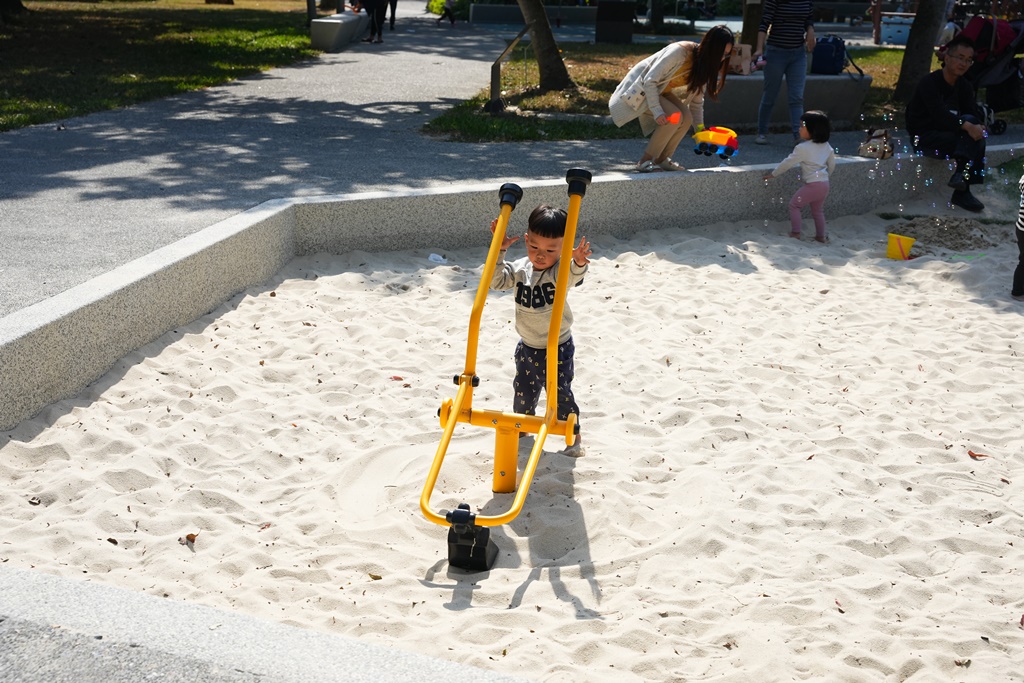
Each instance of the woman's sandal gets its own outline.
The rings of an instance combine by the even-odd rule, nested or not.
[[[653,160],[646,160],[638,163],[636,168],[637,172],[642,173],[648,173],[658,171],[659,169],[658,165],[653,162]]]
[[[658,164],[660,168],[666,171],[681,171],[686,170],[685,167],[677,163],[670,158],[666,158],[666,159]]]

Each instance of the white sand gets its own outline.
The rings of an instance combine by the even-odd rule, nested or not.
[[[832,244],[790,240],[786,223],[730,225],[644,234],[627,241],[597,236],[592,272],[570,298],[576,317],[577,379],[587,455],[577,460],[553,452],[544,456],[521,517],[493,532],[501,550],[495,570],[473,576],[448,568],[444,529],[423,519],[417,502],[441,433],[435,413],[463,367],[469,312],[485,250],[487,217],[481,217],[481,248],[448,254],[449,265],[430,264],[427,253],[355,254],[299,259],[269,283],[127,357],[95,386],[0,435],[0,562],[232,610],[546,681],[1009,681],[1024,678],[1024,389],[1023,305],[1007,296],[1017,251],[1007,224],[1005,244],[972,259],[946,253],[901,263],[884,258],[886,225],[875,215],[831,220]],[[506,510],[512,497],[490,493],[493,432],[460,424],[432,502],[437,510],[465,501],[492,514]],[[510,295],[492,295],[484,316],[475,408],[509,409],[514,335]],[[199,532],[193,551],[177,540]]]

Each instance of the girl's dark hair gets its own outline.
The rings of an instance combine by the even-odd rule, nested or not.
[[[542,203],[532,211],[528,220],[528,230],[539,236],[549,238],[559,238],[564,237],[567,220],[567,214],[565,210],[552,207]]]
[[[810,135],[811,140],[817,143],[825,143],[829,141],[831,130],[830,120],[825,112],[818,110],[812,110],[804,113],[802,120]]]
[[[703,93],[713,101],[717,101],[719,93],[724,85],[729,62],[723,60],[727,46],[735,45],[734,33],[726,25],[717,25],[707,31],[696,49],[687,84],[688,91],[696,89]]]

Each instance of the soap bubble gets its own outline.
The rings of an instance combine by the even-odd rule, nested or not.
[[[869,169],[867,173],[867,176],[869,180],[875,180],[876,176],[876,171],[873,169]]]

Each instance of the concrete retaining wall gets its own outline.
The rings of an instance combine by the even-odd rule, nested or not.
[[[803,110],[823,110],[829,115],[834,129],[859,128],[862,106],[872,80],[870,75],[861,76],[853,71],[834,76],[807,74]],[[730,74],[717,102],[705,99],[705,120],[710,124],[725,126],[742,131],[753,130],[756,126],[759,106],[764,85],[763,71],[744,76]],[[789,116],[787,97],[787,86],[783,84],[772,111],[771,122],[774,128],[788,128]]]
[[[104,374],[121,357],[179,326],[201,317],[240,291],[266,281],[295,256],[321,252],[342,253],[355,250],[375,252],[416,249],[444,250],[487,245],[486,225],[498,212],[498,185],[469,184],[447,188],[412,192],[385,192],[267,202],[59,295],[0,319],[0,429],[6,430],[55,401],[71,396]],[[780,190],[766,187],[761,177],[772,165],[642,175],[597,176],[582,202],[580,229],[590,236],[608,234],[625,239],[641,231],[739,221],[755,215],[775,222],[788,219],[785,204],[771,201]],[[938,163],[895,158],[884,161],[841,159],[828,205],[829,216],[854,215],[919,197],[927,191],[916,170],[920,164],[935,169]],[[526,217],[517,215],[542,202],[567,206],[567,186],[564,180],[516,181],[524,190],[524,200],[513,220],[522,225]],[[988,159],[993,166],[1011,159],[1011,145],[989,148]],[[874,167],[877,180],[866,180]]]

